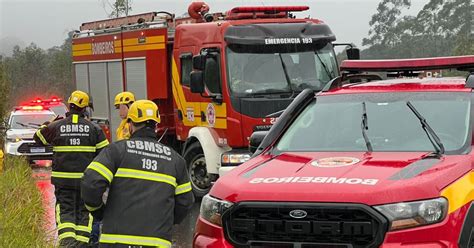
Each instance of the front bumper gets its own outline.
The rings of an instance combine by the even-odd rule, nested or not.
[[[51,147],[47,146],[48,147],[43,147],[38,145],[33,141],[28,141],[22,140],[24,141],[14,142],[6,142],[5,145],[5,153],[10,155],[17,156],[26,156],[31,159],[36,160],[45,160],[52,159],[53,154],[52,149]],[[44,148],[44,152],[42,152],[42,148]]]
[[[461,208],[449,214],[443,222],[437,224],[421,227],[408,229],[399,231],[387,232],[380,248],[443,248],[466,248],[458,246],[459,238],[466,214],[470,206],[466,205]],[[193,247],[198,248],[205,247],[214,248],[221,247],[226,248],[235,247],[225,240],[223,228],[210,223],[200,217],[199,217],[196,225],[193,243]]]

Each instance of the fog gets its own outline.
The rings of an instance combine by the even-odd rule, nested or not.
[[[46,49],[56,45],[60,45],[67,36],[68,31],[79,29],[80,23],[107,18],[107,14],[112,11],[103,0],[0,0],[0,54],[9,54],[14,45],[25,46],[33,42],[39,46]],[[360,45],[363,38],[367,36],[371,15],[375,13],[379,0],[310,0],[304,1],[260,0],[209,0],[205,1],[210,7],[212,12],[223,12],[236,6],[247,5],[267,6],[272,5],[288,5],[291,1],[292,5],[309,5],[311,10],[297,14],[298,18],[308,16],[322,20],[328,24],[336,35],[338,42],[350,42]],[[164,10],[173,13],[179,16],[187,12],[187,8],[191,0],[131,0],[132,4],[132,10],[130,14]],[[428,0],[412,0],[412,8],[407,12],[414,15]]]

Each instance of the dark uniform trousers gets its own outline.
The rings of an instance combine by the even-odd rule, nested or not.
[[[58,231],[59,247],[88,247],[89,239],[92,227],[93,218],[85,207],[84,203],[81,198],[80,190],[67,188],[55,188],[56,202],[56,220]]]
[[[102,217],[103,226],[100,241],[100,247],[127,248],[149,247],[172,248],[172,226],[182,221],[192,207],[194,200],[185,161],[177,152],[157,141],[155,135],[154,128],[143,128],[134,132],[129,140],[118,141],[106,147],[85,170],[81,183],[82,197],[87,207],[98,220]],[[107,202],[103,203],[103,193],[109,188]]]
[[[101,150],[103,148],[109,144],[104,133],[99,126],[85,119],[82,113],[68,112],[66,118],[52,122],[46,126],[41,126],[34,136],[36,143],[45,145],[49,144],[53,146],[53,162],[51,178],[51,183],[55,186],[56,206],[56,217],[59,245],[61,247],[87,247],[89,242],[92,225],[92,219],[81,198],[80,185],[80,180],[86,167]]]

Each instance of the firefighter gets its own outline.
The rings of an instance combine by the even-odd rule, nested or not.
[[[79,91],[74,91],[68,99],[69,111],[66,115],[66,118],[54,121],[41,126],[39,130],[35,133],[34,138],[37,143],[45,145],[51,144],[53,147],[53,161],[51,179],[52,184],[55,186],[56,206],[56,218],[58,233],[58,238],[60,247],[87,247],[88,245],[93,219],[85,207],[80,195],[80,180],[87,166],[99,152],[102,148],[106,147],[109,143],[104,133],[100,127],[84,118],[84,113],[85,109],[89,104],[89,97],[85,92]]]
[[[122,92],[118,94],[117,94],[115,98],[114,104],[117,110],[118,108],[119,112],[119,115],[122,120],[119,126],[116,131],[116,134],[117,140],[129,139],[130,135],[129,125],[127,121],[127,114],[130,106],[135,100],[134,94],[130,92]]]
[[[82,198],[94,217],[102,220],[103,225],[100,240],[100,247],[171,247],[171,235],[172,225],[180,223],[188,213],[194,201],[192,190],[187,174],[185,161],[176,151],[156,141],[155,128],[156,124],[160,122],[160,118],[157,105],[150,100],[138,100],[131,105],[128,115],[131,131],[131,139],[114,142],[102,151],[87,168],[81,182]],[[108,198],[104,205],[102,195],[109,188]]]

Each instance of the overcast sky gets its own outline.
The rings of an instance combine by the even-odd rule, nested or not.
[[[81,23],[106,18],[110,9],[104,7],[103,0],[0,0],[0,53],[6,53],[14,44],[27,45],[32,42],[45,49],[62,43],[66,36],[68,31],[78,29]],[[310,5],[310,10],[302,13],[297,16],[309,16],[320,19],[327,23],[336,35],[338,42],[351,42],[360,45],[363,38],[367,36],[369,28],[368,22],[374,13],[380,0],[309,0],[305,1],[281,0],[204,0],[211,7],[211,12],[223,12],[236,6],[245,5],[286,5],[290,3],[294,5]],[[192,0],[132,0],[132,14],[163,10],[174,13],[178,16],[188,11],[187,7]],[[412,0],[412,7],[407,13],[416,14],[428,0]]]

